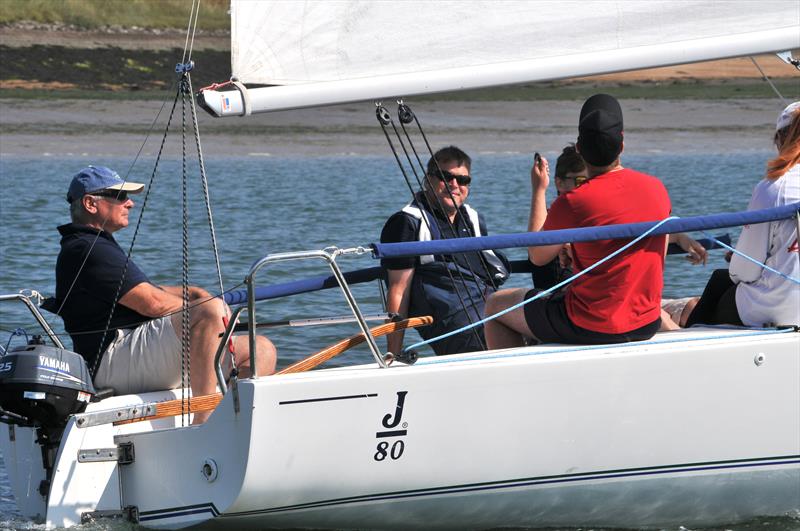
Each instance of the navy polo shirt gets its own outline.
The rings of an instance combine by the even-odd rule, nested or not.
[[[85,358],[90,368],[94,366],[98,352],[102,352],[115,337],[115,330],[133,328],[152,319],[117,303],[101,349],[101,341],[121,278],[125,269],[125,277],[119,290],[119,299],[139,283],[149,282],[147,277],[133,261],[128,261],[126,270],[126,254],[110,233],[82,225],[68,224],[57,227],[63,238],[56,266],[56,308],[61,307],[60,315],[73,341],[74,350]]]
[[[431,209],[424,194],[418,193],[416,197],[417,203],[430,213],[437,224],[441,239],[448,239],[474,236],[471,232],[468,217],[463,206],[457,212],[451,228],[448,218],[438,209]],[[391,243],[417,241],[419,226],[422,221],[405,212],[399,211],[391,216],[384,225],[380,239],[381,243]],[[466,270],[470,270],[482,278],[486,277],[485,269],[478,252],[469,252],[443,256],[435,255],[435,261],[448,262],[454,262]],[[394,270],[416,268],[419,264],[419,257],[400,257],[380,260],[383,268],[390,270]],[[480,232],[484,235],[488,235],[483,218],[479,213]]]

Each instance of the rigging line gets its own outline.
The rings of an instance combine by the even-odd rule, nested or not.
[[[201,181],[208,221],[210,230],[211,240],[214,256],[220,292],[225,293],[221,272],[221,266],[215,229],[212,212],[210,204],[210,197],[207,177],[201,145],[198,121],[197,119],[195,99],[192,87],[191,78],[191,73],[187,77],[189,88],[194,134],[201,177]]]
[[[410,109],[409,105],[401,104],[408,112],[416,124],[420,134],[424,141],[430,155],[439,173],[440,177],[444,176],[438,162],[433,157],[433,152],[430,144],[415,113]],[[480,263],[493,289],[497,290],[498,287],[487,265],[484,254],[478,251],[477,255]],[[401,125],[420,166],[424,168],[421,160],[405,127],[404,120],[400,119]],[[462,223],[472,237],[477,236],[465,219],[461,218]],[[454,236],[457,237],[457,230],[448,219],[448,223]],[[451,200],[455,205],[455,199],[448,185],[446,188]],[[430,178],[425,170],[424,174],[429,188],[432,184]],[[472,269],[471,264],[467,261],[469,271],[474,276],[476,275]],[[484,302],[486,298],[482,292]],[[400,106],[397,111],[400,112]]]
[[[400,170],[413,197],[415,197],[413,186],[398,155],[390,136],[386,128],[386,124],[391,124],[398,139],[402,142],[389,112],[383,106],[379,106],[376,110],[376,115],[381,126],[383,132]],[[460,291],[455,289],[456,294],[458,298],[463,311],[466,313],[470,321],[469,311]],[[421,210],[422,216],[421,223],[425,223],[432,237],[434,233],[431,231],[430,222],[425,214]],[[476,329],[472,329],[472,334],[485,349],[485,344]],[[457,285],[450,269],[445,266],[445,270],[453,286]],[[462,284],[467,292],[465,281],[462,276]],[[474,310],[478,313],[474,301],[471,301]],[[458,267],[456,267],[457,272],[461,273]]]
[[[800,280],[790,276],[767,265],[730,246],[704,231],[700,231],[706,236],[724,248],[740,256],[764,269],[796,284],[800,284]]]
[[[754,57],[750,56],[750,58],[753,63],[762,75],[762,79],[766,81],[781,100],[784,105],[786,105],[787,101],[782,95],[774,84],[771,80],[762,69],[756,61]]]
[[[623,246],[580,272],[545,290],[537,293],[531,297],[494,314],[486,317],[478,322],[430,339],[422,341],[405,348],[404,352],[444,339],[453,335],[464,331],[468,328],[484,324],[523,306],[533,301],[548,295],[593,270],[604,263],[628,249],[646,237],[666,222],[673,219],[678,219],[678,216],[670,216],[660,221],[643,233]]]
[[[151,193],[169,130],[180,93],[180,88],[176,93],[171,110],[169,115],[160,146],[154,165],[142,202],[141,210],[136,225],[132,239],[130,243],[122,273],[111,306],[105,328],[98,347],[98,352],[91,370],[89,375],[94,378],[104,351],[103,344],[107,335],[121,291],[122,285],[126,276],[128,267],[138,233],[140,229],[144,213],[146,210],[147,202]]]
[[[396,127],[392,120],[392,126],[411,168],[420,189],[424,192],[423,184],[417,172],[414,164]],[[466,279],[459,265],[456,261],[456,255],[446,255],[451,256],[460,280],[467,296],[474,311],[479,314],[476,304],[466,286]],[[401,126],[415,156],[421,167],[422,173],[426,181],[429,190],[432,190],[433,184],[415,149],[408,133],[405,128],[401,119]],[[445,214],[445,219],[448,223],[448,227],[453,238],[458,238],[458,233],[452,221]],[[476,275],[466,255],[469,253],[463,253],[465,257],[465,265],[471,276],[476,279],[480,278]],[[436,205],[441,213],[445,212],[444,206],[441,199],[432,193],[436,201]],[[444,180],[445,188],[448,192],[450,198],[455,206],[456,202],[451,190]],[[469,225],[459,210],[457,216],[465,226]],[[482,289],[480,293],[481,299],[485,302],[486,297]],[[426,216],[422,216],[425,218],[428,229],[432,234],[431,228]],[[438,162],[434,161],[441,176],[442,171],[439,167]],[[471,323],[472,321],[471,317],[467,311],[467,317]],[[416,198],[412,189],[412,199]],[[479,258],[483,253],[477,252]],[[433,158],[433,152],[430,156]]]
[[[190,13],[189,20],[186,32],[186,37],[183,52],[181,63],[183,64],[186,62],[187,52],[189,48],[189,43],[194,14],[195,13],[196,5],[199,0],[193,0]],[[194,22],[196,23],[196,19]]]
[[[476,315],[481,314],[474,298],[468,287],[467,281],[461,267],[456,260],[455,255],[441,255],[447,263],[446,256],[450,256],[459,280],[469,305]],[[420,179],[403,141],[393,121],[391,121],[391,125],[408,161],[423,196],[429,200],[429,196],[425,192]],[[457,287],[455,278],[445,262],[445,269],[458,297],[468,321],[472,323],[473,319]],[[425,223],[433,239],[433,233],[430,223],[439,223],[434,219],[430,220],[423,210],[423,204],[419,204],[421,215],[421,222]],[[457,237],[454,227],[445,213],[441,199],[434,194],[436,200],[438,208],[445,216],[453,235]],[[474,328],[473,335],[480,345],[485,349],[485,342]],[[480,284],[467,259],[466,263],[470,273],[476,281],[476,285],[480,288]],[[407,180],[412,197],[412,201],[416,201],[416,194]],[[485,302],[485,295],[481,288],[480,292],[481,300]],[[426,177],[430,181],[425,171],[423,173]],[[450,189],[445,182],[445,187]],[[435,211],[432,216],[436,216]]]
[[[427,186],[428,190],[433,190],[433,182],[417,152],[414,145],[401,117],[400,122],[400,126],[403,130],[403,132],[420,167],[421,172]],[[410,155],[409,155],[404,142],[392,121],[392,127],[397,136],[412,172],[413,172],[420,190],[425,190]],[[439,162],[433,159],[433,154],[431,151],[430,155],[441,177],[451,201],[456,205],[456,200],[450,187],[444,180],[444,175],[442,174],[442,170],[439,166]],[[453,238],[458,238],[458,231],[456,227],[447,215],[445,215],[445,221],[447,221],[447,226]],[[460,211],[458,211],[456,223],[461,222],[470,234],[470,236],[475,236],[470,229],[465,216],[462,216]],[[432,194],[436,200],[436,206],[443,214],[445,210],[441,198],[436,195]],[[465,256],[465,265],[470,274],[474,278],[478,278],[469,261]],[[467,281],[460,269],[458,270],[459,278],[463,284]],[[467,296],[470,298],[473,308],[477,313],[477,309],[471,295],[467,291]],[[486,301],[486,296],[481,290],[481,299]],[[458,266],[454,255],[447,255],[452,256],[454,265]],[[478,252],[478,257],[482,258],[482,253]],[[431,228],[429,223],[427,222],[429,232]],[[489,276],[489,270],[485,271]],[[494,283],[491,284],[494,288]],[[412,191],[412,195],[414,195],[413,190]],[[427,221],[427,217],[424,219]],[[466,255],[468,253],[462,253]],[[466,286],[464,288],[466,292]]]
[[[169,98],[165,97],[157,114],[146,133],[144,139],[139,148],[133,161],[124,176],[123,181],[127,182],[128,178],[140,156],[166,104]],[[73,289],[79,276],[83,269],[100,235],[99,231],[95,236],[79,268],[77,273],[73,279],[55,314],[60,316],[61,312]],[[106,224],[109,218],[110,214],[102,220],[100,231],[103,231]],[[171,89],[175,87],[175,82],[173,82]]]
[[[181,425],[185,425],[185,415],[191,411],[191,397],[186,398],[186,389],[191,387],[191,363],[190,352],[191,340],[189,324],[189,256],[188,195],[187,161],[186,150],[186,107],[187,93],[189,89],[188,82],[188,73],[184,72],[181,78],[182,106],[182,164],[181,168],[182,174],[181,190],[182,196],[182,279],[181,283],[182,303],[181,358]]]
[[[197,27],[197,23],[199,16],[200,0],[196,0],[197,5],[194,16],[194,21],[192,25],[191,40],[189,45],[189,49],[187,61],[191,61],[192,54],[194,41]]]
[[[217,241],[210,200],[207,175],[205,169],[196,110],[196,104],[191,79],[191,74],[187,72],[187,81],[189,89],[190,103],[190,107],[192,115],[193,128],[198,158],[202,188],[208,221],[215,264],[219,285],[221,293],[225,293],[221,271],[221,266]],[[235,352],[229,348],[231,367],[236,367],[235,358]]]
[[[428,150],[429,155],[437,170],[452,203],[456,204],[455,198],[449,185],[445,180],[443,172],[438,162],[434,157],[433,151],[415,114],[409,106],[400,101],[398,107],[398,116],[405,136],[420,167],[428,189],[433,190],[433,184],[425,166],[420,158],[409,133],[405,126],[406,118],[411,117],[415,122]],[[449,218],[445,216],[450,232],[454,238],[458,238],[458,232],[457,225],[463,225],[470,236],[476,236],[467,220],[467,216],[461,215],[460,208],[455,224]],[[456,255],[451,255],[468,299],[476,315],[480,315],[473,296],[468,290],[465,278],[456,260]],[[493,290],[498,288],[488,268],[482,251],[477,251],[476,254]],[[470,275],[480,284],[480,276],[476,274],[472,266],[468,253],[463,253],[464,261]],[[444,212],[442,201],[438,196],[434,195],[440,211]],[[486,292],[481,288],[480,293],[481,300],[485,303],[486,299]],[[471,323],[473,322],[472,315],[466,311],[467,320]],[[424,188],[415,171],[414,173],[420,188]],[[476,334],[480,344],[485,348],[485,342],[480,339],[480,335]],[[414,166],[406,150],[406,155],[413,170]]]

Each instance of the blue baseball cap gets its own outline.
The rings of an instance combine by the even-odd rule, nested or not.
[[[69,203],[86,195],[104,190],[118,190],[130,193],[140,193],[144,188],[144,184],[125,181],[114,171],[106,167],[91,165],[83,169],[72,178],[66,198]]]

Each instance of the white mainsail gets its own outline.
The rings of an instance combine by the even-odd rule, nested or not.
[[[238,92],[217,93],[204,90],[204,104],[219,116],[236,115],[338,103],[576,77],[800,48],[800,2],[793,0],[668,1],[648,0],[544,1],[442,1],[414,0],[404,2],[341,0],[282,1],[278,0],[231,0],[232,76],[243,84],[279,85],[245,92],[245,102]]]

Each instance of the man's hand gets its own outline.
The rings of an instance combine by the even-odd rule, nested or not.
[[[188,291],[189,301],[194,302],[200,299],[206,300],[212,298],[211,294],[204,289],[197,286],[189,286]],[[161,285],[157,287],[171,294],[182,298],[182,286],[173,286]]]
[[[387,312],[397,314],[402,318],[407,318],[409,309],[412,281],[414,274],[414,268],[399,270],[387,270],[388,290],[386,308]],[[404,330],[400,330],[387,335],[387,350],[395,354],[401,353],[404,335]]]
[[[561,248],[559,252],[559,263],[561,268],[567,268],[571,267],[573,261],[571,243],[565,243]]]

